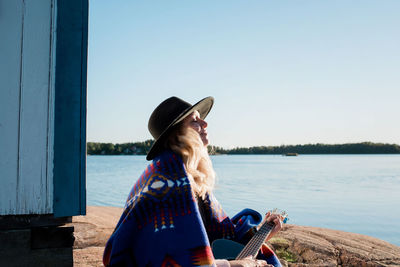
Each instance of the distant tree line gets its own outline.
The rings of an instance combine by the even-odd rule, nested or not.
[[[335,144],[323,144],[319,143],[315,144],[295,145],[267,146],[243,147],[239,147],[232,149],[225,149],[218,147],[214,147],[215,154],[285,154],[289,153],[306,154],[400,154],[400,146],[396,144],[389,144],[366,142],[361,143]]]
[[[147,140],[143,142],[127,143],[117,144],[109,143],[105,143],[87,142],[87,154],[90,155],[146,155],[150,148],[153,144],[155,140]]]
[[[315,144],[295,145],[267,146],[241,147],[230,149],[226,149],[216,146],[209,146],[208,149],[211,154],[285,154],[289,153],[306,154],[400,154],[400,146],[396,144],[390,144],[366,142],[360,143],[336,144],[323,144],[319,143]],[[153,144],[155,140],[147,140],[143,142],[127,143],[120,144],[87,142],[87,155],[146,155],[150,148]]]

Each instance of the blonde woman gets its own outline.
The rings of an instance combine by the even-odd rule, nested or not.
[[[147,155],[147,160],[152,160],[132,189],[127,200],[124,211],[114,231],[106,245],[103,260],[105,266],[251,266],[281,266],[275,254],[266,246],[261,249],[257,259],[249,258],[238,260],[214,259],[210,244],[217,239],[230,239],[244,244],[254,235],[256,227],[261,221],[261,215],[253,210],[247,209],[230,219],[224,212],[212,193],[215,181],[215,174],[207,150],[208,138],[206,117],[213,105],[214,99],[210,97],[205,98],[194,105],[176,97],[170,97],[157,106],[150,117],[148,127],[155,141]],[[268,221],[273,221],[276,226],[268,238],[281,229],[282,223],[279,216],[268,215]]]

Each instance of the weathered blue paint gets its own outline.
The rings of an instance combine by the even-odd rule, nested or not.
[[[87,66],[88,17],[88,0],[57,0],[57,29],[55,83],[55,108],[54,113],[55,117],[54,148],[54,213],[55,217],[81,215],[86,214],[86,102],[87,92],[86,88]]]

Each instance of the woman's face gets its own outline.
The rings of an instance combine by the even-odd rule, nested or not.
[[[200,118],[200,115],[198,111],[195,111],[192,113],[184,119],[183,124],[187,127],[189,127],[195,130],[200,136],[204,146],[207,146],[209,143],[207,129],[206,131],[207,125],[208,125],[206,121]]]

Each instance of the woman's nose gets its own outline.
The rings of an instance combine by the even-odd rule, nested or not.
[[[201,128],[205,128],[203,129],[207,128],[208,125],[206,121],[202,120],[201,126],[203,127]]]

